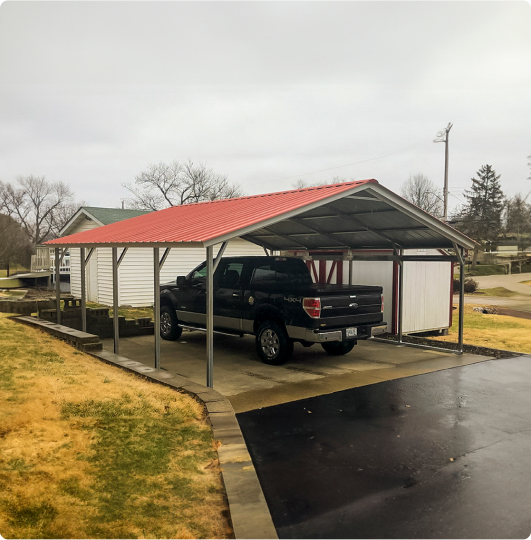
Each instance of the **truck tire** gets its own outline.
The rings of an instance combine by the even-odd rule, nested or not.
[[[288,361],[293,352],[293,343],[289,338],[286,332],[282,326],[274,321],[266,320],[259,325],[256,337],[256,347],[258,355],[265,364],[274,365],[280,365]]]
[[[167,340],[173,341],[179,339],[182,333],[182,328],[178,326],[178,320],[175,311],[172,307],[166,305],[161,307],[160,312],[160,335],[162,339]]]
[[[321,343],[322,348],[329,354],[336,356],[344,355],[350,352],[357,343],[357,340],[349,340],[351,341],[337,342],[339,341],[331,342],[327,342]]]

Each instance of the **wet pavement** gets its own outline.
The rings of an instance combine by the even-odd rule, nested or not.
[[[527,538],[531,532],[531,355],[516,358],[490,361],[370,385],[239,414],[238,418],[280,538]]]

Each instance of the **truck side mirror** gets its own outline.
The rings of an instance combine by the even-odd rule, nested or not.
[[[186,277],[184,276],[178,276],[176,279],[176,285],[180,287],[185,286],[186,282]]]

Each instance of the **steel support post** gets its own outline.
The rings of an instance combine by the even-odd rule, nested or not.
[[[399,343],[402,343],[403,315],[403,283],[404,263],[401,258],[403,254],[403,250],[401,248],[399,251],[399,270],[398,293],[398,339]]]
[[[458,350],[459,354],[463,354],[463,345],[464,323],[464,279],[465,269],[464,254],[461,248],[459,253],[460,277],[459,305],[459,316],[458,339]]]
[[[118,307],[118,269],[117,252],[117,248],[113,246],[112,251],[112,264],[113,298],[113,316],[114,338],[114,353],[119,355],[119,330]]]
[[[351,259],[349,262],[349,285],[352,285],[353,283],[353,262]]]
[[[60,288],[60,251],[62,251],[62,248],[56,248],[54,253],[55,257],[55,280],[56,302],[56,318],[57,324],[61,324]]]
[[[214,304],[213,300],[213,246],[206,247],[207,270],[206,297],[207,304],[206,307],[206,319],[207,341],[207,387],[213,388],[213,340],[214,336],[213,331],[213,308]]]
[[[154,326],[155,360],[155,369],[160,369],[160,271],[159,248],[153,248],[154,285]]]
[[[85,252],[85,248],[81,246],[80,251],[80,259],[81,281],[81,313],[82,331],[85,332],[87,331],[86,302],[86,271]]]

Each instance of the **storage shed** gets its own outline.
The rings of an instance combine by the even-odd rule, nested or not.
[[[452,323],[453,271],[453,262],[425,262],[417,260],[403,263],[404,277],[403,288],[403,315],[402,328],[404,333],[414,333],[432,331],[447,332]],[[302,251],[295,250],[281,252],[286,255],[303,257],[307,262],[315,282],[337,284],[382,285],[385,302],[384,309],[384,320],[388,323],[387,331],[393,333],[398,332],[398,279],[399,265],[398,261],[372,261],[352,260],[354,256],[376,253],[373,251],[342,251],[331,254],[325,251]],[[425,256],[439,256],[447,254],[446,251],[433,249],[404,250],[404,255],[416,257],[420,259]],[[392,256],[393,250],[379,250],[379,254]]]

